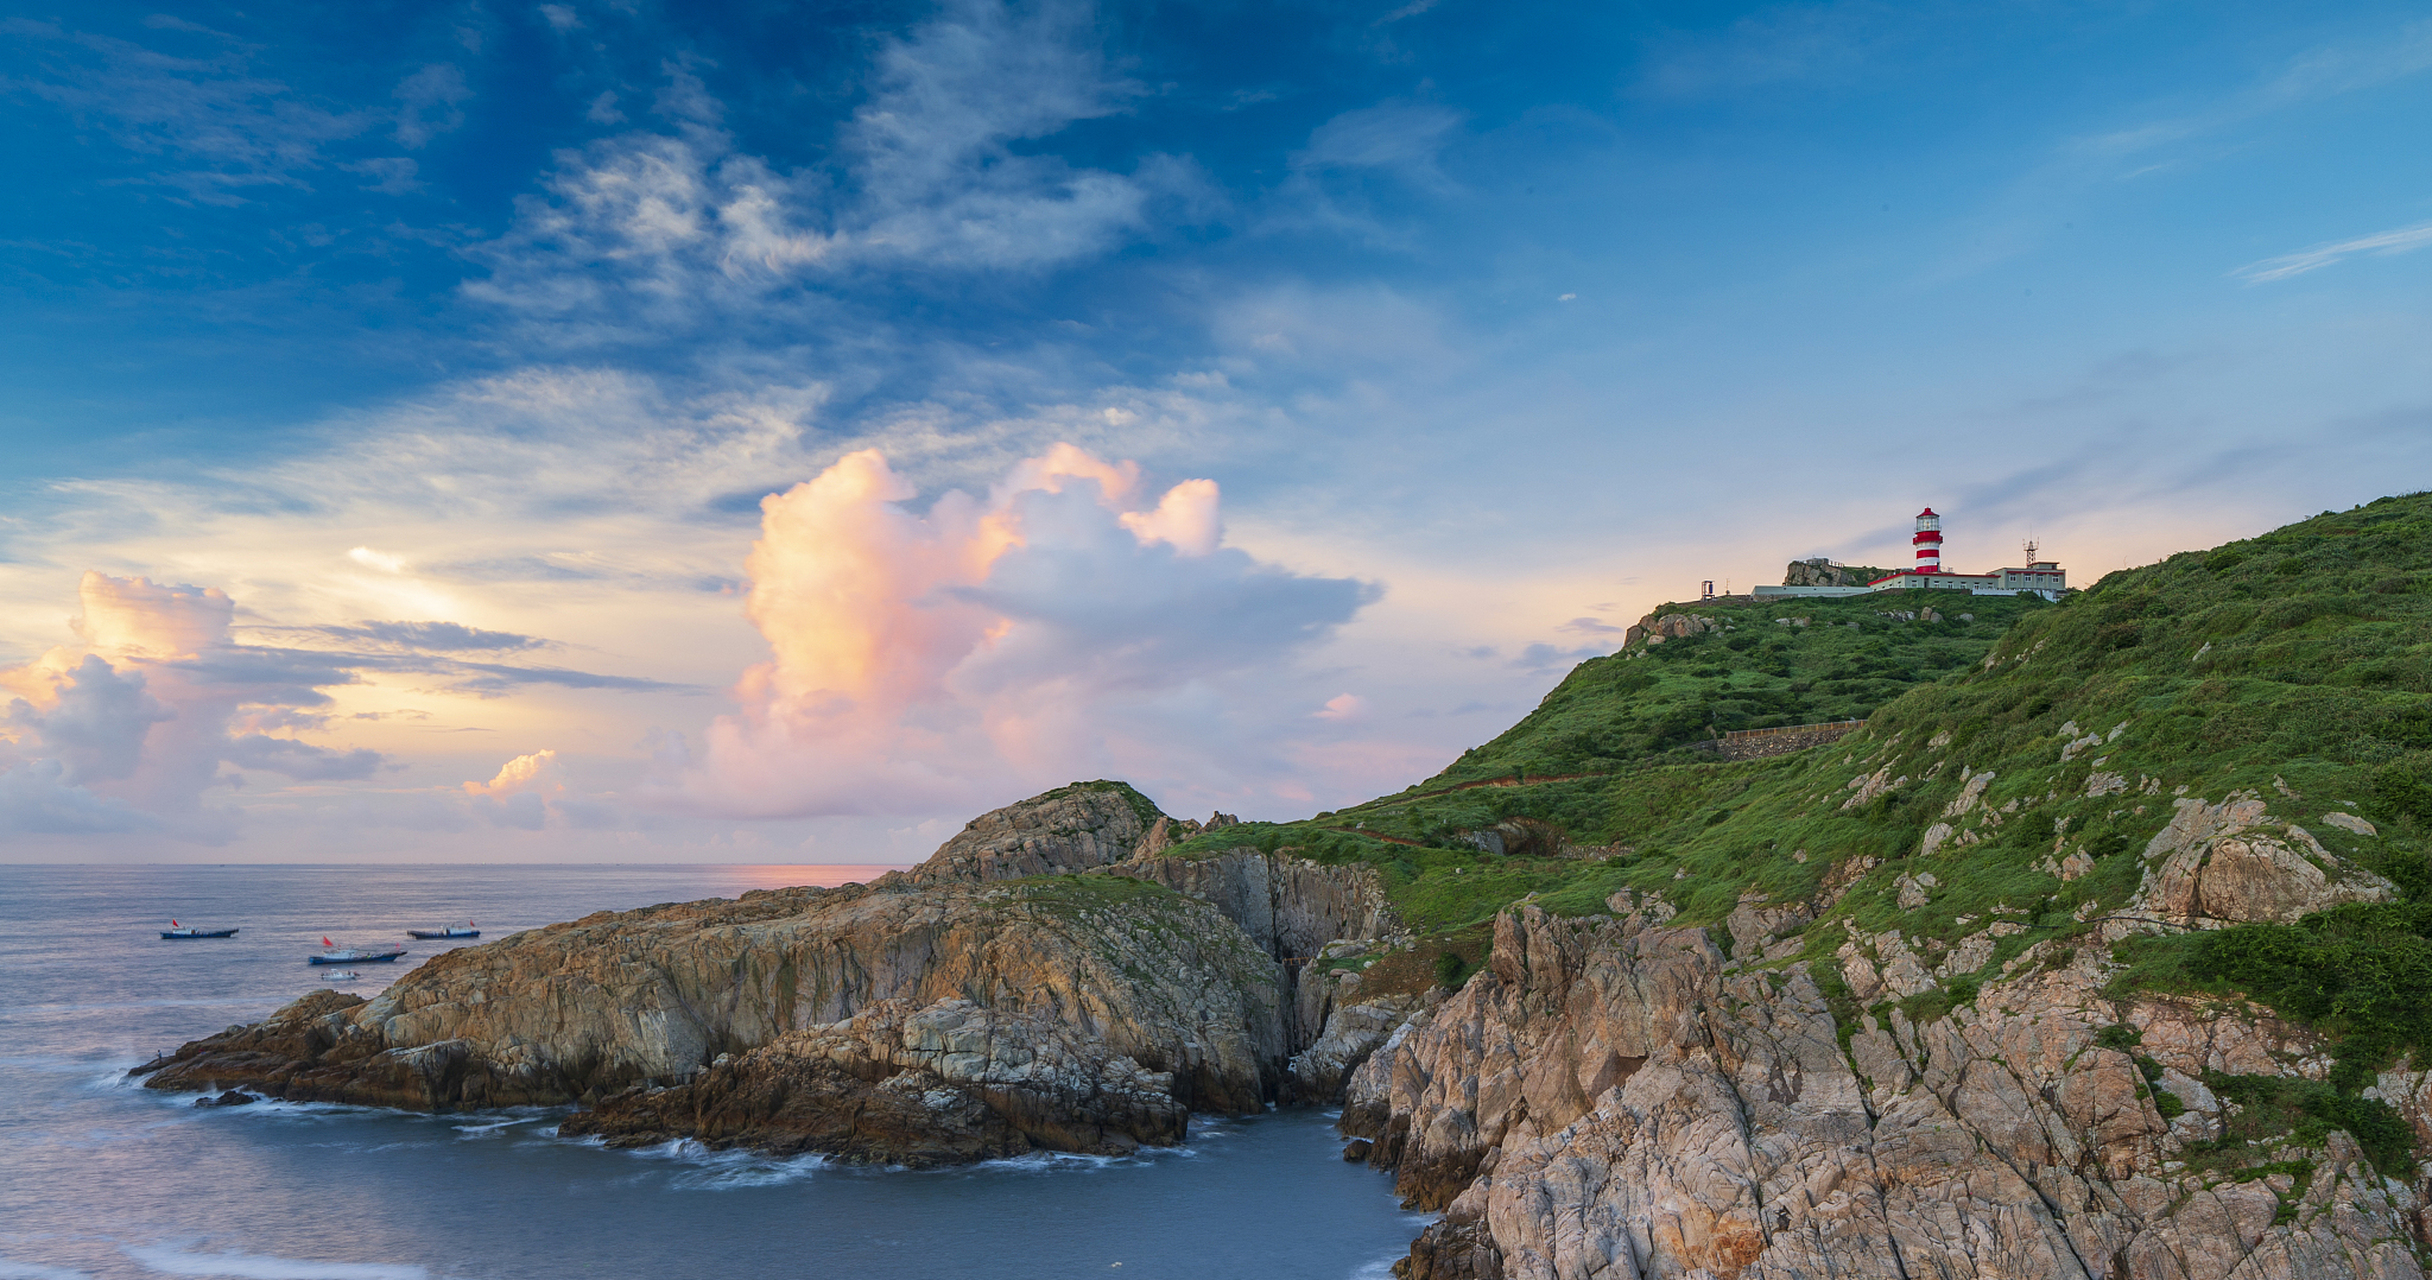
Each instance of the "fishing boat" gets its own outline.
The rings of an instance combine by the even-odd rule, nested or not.
[[[359,963],[391,962],[406,954],[405,947],[371,948],[356,948],[340,947],[325,936],[322,940],[326,950],[308,957],[308,963],[315,965],[341,965]]]
[[[323,974],[323,980],[328,981],[341,982],[358,980],[361,976],[357,971],[350,969],[336,969]]]
[[[204,929],[181,925],[173,918],[170,929],[160,931],[160,937],[165,940],[177,940],[207,938],[226,938],[235,936],[239,932],[238,928],[215,929]]]
[[[438,929],[410,929],[406,931],[410,937],[420,940],[455,940],[479,938],[481,935],[476,922],[469,922],[465,927],[448,926]]]

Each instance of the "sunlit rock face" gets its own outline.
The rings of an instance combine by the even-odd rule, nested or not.
[[[1179,1139],[1188,1111],[1257,1111],[1280,1090],[1290,1037],[1282,966],[1217,908],[1138,877],[1050,875],[1126,857],[1145,832],[1136,792],[1114,785],[1069,787],[987,815],[921,869],[842,889],[796,888],[591,916],[436,956],[370,1002],[318,992],[260,1023],[194,1042],[143,1070],[155,1089],[253,1088],[271,1096],[427,1109],[611,1100],[596,1125],[601,1133],[693,1135],[773,1149],[824,1149],[894,1161],[972,1159],[1037,1146],[1101,1152]]]
[[[1130,858],[1163,816],[1139,793],[1121,783],[1086,783],[1061,788],[975,818],[909,874],[917,882],[991,881],[1095,869]]]
[[[1836,1275],[2077,1276],[2142,1280],[2422,1275],[2413,1251],[2418,1192],[2377,1172],[2343,1132],[2306,1153],[2310,1177],[2236,1181],[2191,1160],[2217,1132],[2223,1106],[2197,1080],[2205,1071],[2270,1074],[2307,1062],[2303,1037],[2279,1023],[2166,1001],[2116,1003],[2100,994],[2100,959],[2029,948],[1972,1002],[1918,1025],[1896,1010],[1841,1030],[1803,966],[1771,972],[1726,959],[1704,930],[1650,927],[1640,920],[1559,920],[1527,907],[1499,918],[1492,966],[1397,1036],[1355,1073],[1344,1120],[1415,1206],[1445,1210],[1398,1271],[1409,1277],[1780,1277]],[[2123,1022],[2139,1036],[2134,1053],[2097,1042],[2098,1032]],[[2166,1120],[2156,1089],[2178,1100]],[[2140,1056],[2161,1072],[2149,1086]]]

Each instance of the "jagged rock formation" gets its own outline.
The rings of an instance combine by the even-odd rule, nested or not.
[[[1311,1102],[1331,1102],[1343,1098],[1353,1073],[1430,1002],[1423,995],[1389,994],[1361,1001],[1349,991],[1334,992],[1325,1016],[1317,1022],[1323,1029],[1313,1043],[1292,1057],[1286,1068],[1298,1097]],[[1345,973],[1342,986],[1356,988],[1357,975]]]
[[[2387,902],[2397,898],[2396,886],[2386,879],[2336,858],[2300,825],[2268,819],[2264,801],[2251,795],[2239,795],[2214,806],[2199,798],[2177,800],[2173,821],[2149,842],[2145,855],[2150,864],[2131,909],[2176,924],[2198,927],[2257,921],[2292,922],[2307,914],[2350,902]]]
[[[2099,954],[2023,953],[1971,1005],[1920,1026],[1898,1011],[1840,1028],[1804,967],[1770,973],[1726,960],[1702,930],[1651,927],[1642,919],[1558,920],[1529,907],[1499,918],[1492,964],[1451,1000],[1402,1031],[1355,1074],[1345,1120],[1414,1205],[1445,1210],[1397,1273],[1416,1278],[1939,1276],[2152,1278],[2421,1276],[2411,1244],[2418,1194],[2374,1169],[2344,1132],[2303,1153],[2310,1175],[2248,1178],[2189,1159],[2218,1129],[2225,1107],[2197,1081],[2203,1071],[2321,1073],[2303,1037],[2266,1017],[2222,1017],[2194,1003],[2104,999]],[[2166,1119],[2135,1055],[2097,1041],[2115,1023],[2133,1027],[2180,1115]]]
[[[783,1154],[813,1151],[919,1167],[1009,1156],[1037,1148],[1120,1155],[1143,1145],[1175,1145],[1183,1139],[1188,1115],[1168,1073],[1149,1071],[1060,1021],[988,1009],[950,997],[918,1011],[904,1001],[883,1001],[842,1022],[791,1032],[742,1056],[724,1055],[683,1085],[657,1089],[636,1086],[566,1120],[561,1133],[605,1136],[613,1146],[644,1145],[677,1136]]]
[[[1101,1083],[1128,1070],[1169,1074],[1168,1096],[1187,1109],[1254,1111],[1278,1090],[1287,1046],[1280,966],[1209,906],[1126,879],[1064,877],[1002,885],[916,884],[892,876],[885,883],[832,890],[805,888],[596,916],[438,955],[369,1003],[319,991],[253,1028],[232,1028],[140,1069],[156,1089],[249,1088],[277,1097],[434,1109],[596,1100],[636,1085],[682,1084],[722,1054],[744,1055],[789,1033],[824,1027],[851,1040],[864,1032],[836,1025],[892,1000],[925,1009],[944,999],[968,1000],[1002,1016],[986,1023],[999,1038],[1034,1037],[1030,1061],[1069,1061]],[[1114,1112],[1082,1110],[1060,1122],[989,1102],[1020,1133],[1163,1133],[1111,1086],[1088,1095],[1113,1100]],[[853,1059],[864,1073],[896,1058],[870,1050]],[[897,1067],[977,1084],[905,1058]],[[1034,1111],[1064,1097],[1062,1084],[1036,1095]],[[1020,1056],[1010,1044],[990,1059],[1003,1064]],[[1087,1136],[1092,1150],[1116,1140]]]
[[[1293,1001],[1291,973],[1330,940],[1382,938],[1394,928],[1377,872],[1244,849],[1206,859],[1132,855],[1178,827],[1127,785],[1077,784],[982,816],[912,872],[840,889],[799,888],[590,917],[435,956],[371,1002],[319,991],[251,1027],[232,1027],[137,1070],[154,1089],[253,1089],[271,1097],[428,1109],[591,1102],[567,1129],[634,1143],[671,1137],[907,1163],[978,1159],[1039,1147],[1103,1153],[1180,1140],[1189,1110],[1250,1112],[1279,1097],[1309,1097],[1285,1059],[1325,1033],[1331,1004]],[[1326,1097],[1368,1046],[1375,1010],[1345,1023],[1323,1054]]]

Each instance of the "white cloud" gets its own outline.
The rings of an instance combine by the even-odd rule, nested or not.
[[[1234,703],[1224,691],[1231,682],[1292,683],[1291,660],[1374,598],[1375,589],[1352,580],[1299,576],[1214,543],[1216,489],[1207,481],[1175,486],[1144,512],[1132,464],[1112,466],[1066,446],[1020,466],[984,500],[951,490],[917,517],[901,505],[915,494],[874,450],[851,454],[817,478],[766,500],[763,533],[749,560],[749,612],[773,652],[737,685],[741,710],[709,728],[700,753],[671,749],[664,799],[702,811],[764,817],[950,811],[1112,768],[1149,786],[1172,780],[1239,746],[1245,724],[1281,709]],[[1164,536],[1175,510],[1191,511],[1187,549]]]
[[[2268,259],[2239,268],[2231,274],[2252,284],[2284,279],[2336,264],[2350,257],[2362,254],[2386,256],[2410,252],[2432,245],[2432,221],[2393,229],[2348,240],[2316,246],[2294,254]]]
[[[451,64],[429,64],[403,79],[392,94],[400,103],[394,135],[400,145],[417,150],[438,134],[449,132],[462,125],[466,115],[459,105],[473,96],[460,69]]]
[[[542,195],[523,198],[511,231],[483,248],[492,276],[466,286],[469,295],[554,324],[558,341],[586,342],[615,337],[630,323],[661,333],[790,286],[855,269],[1019,270],[1040,268],[1107,251],[1145,226],[1149,201],[1196,192],[1196,171],[1171,157],[1149,157],[1131,174],[1073,167],[1056,157],[1018,152],[1012,144],[1120,110],[1141,89],[1106,73],[1085,8],[1055,2],[1021,10],[983,0],[964,0],[879,51],[871,96],[838,134],[835,171],[786,172],[744,151],[718,126],[719,105],[690,71],[672,63],[658,109],[671,130],[621,134],[560,155]],[[606,95],[593,104],[595,119],[622,118]]]

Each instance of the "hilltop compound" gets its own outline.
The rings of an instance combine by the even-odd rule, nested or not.
[[[1815,585],[1810,583],[1776,586],[1757,586],[1752,589],[1756,598],[1841,597],[1911,589],[1949,590],[1996,596],[2033,594],[2056,601],[2067,589],[2064,571],[2055,562],[2034,560],[2030,543],[2029,564],[2022,568],[2003,568],[1988,574],[1967,574],[1945,571],[1941,564],[1940,518],[1929,506],[1915,518],[1915,566],[1873,579],[1863,585]],[[1809,576],[1794,572],[1785,576],[1791,580]]]

